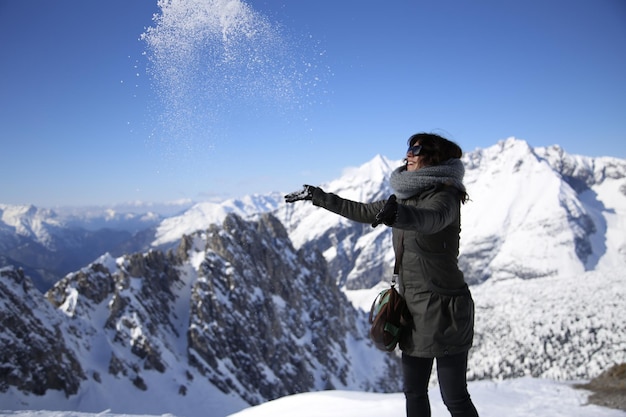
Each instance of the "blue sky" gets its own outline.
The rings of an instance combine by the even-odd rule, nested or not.
[[[154,1],[0,0],[0,153],[0,203],[54,206],[116,204],[134,201],[161,202],[183,199],[200,201],[295,189],[304,183],[317,184],[337,178],[344,168],[365,163],[377,154],[401,159],[409,136],[418,131],[436,131],[459,143],[465,151],[488,147],[511,135],[529,142],[531,146],[561,145],[570,154],[626,158],[626,3],[622,0],[541,0],[519,1],[481,0],[307,1],[254,0],[229,2],[244,8],[243,19],[228,20],[228,1],[178,0],[165,11]]]

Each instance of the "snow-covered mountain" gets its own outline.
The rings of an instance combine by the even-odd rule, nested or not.
[[[482,282],[490,278],[502,279],[513,278],[535,278],[560,275],[575,275],[586,271],[624,264],[626,260],[625,231],[623,221],[626,215],[626,161],[613,158],[590,158],[568,155],[558,147],[531,149],[526,142],[511,139],[485,150],[477,150],[465,156],[466,182],[472,201],[464,206],[461,261],[467,274],[473,282]]]
[[[364,391],[399,391],[399,369],[397,357],[376,350],[367,337],[365,313],[354,308],[343,293],[328,276],[325,262],[318,252],[295,251],[281,223],[270,214],[261,215],[257,221],[248,222],[230,213],[221,224],[183,237],[176,250],[138,253],[115,258],[105,255],[79,271],[67,275],[43,296],[20,270],[10,267],[0,268],[0,321],[2,328],[0,339],[0,409],[35,407],[96,411],[111,408],[132,412],[173,413],[183,417],[203,403],[216,416],[222,416],[250,405],[295,393],[337,388]],[[59,392],[57,403],[42,405],[38,397],[50,391]]]
[[[470,283],[478,283],[493,278],[554,276],[563,273],[577,273],[605,266],[621,267],[626,260],[625,220],[626,206],[626,160],[608,157],[594,158],[568,154],[557,146],[546,148],[532,148],[523,140],[510,138],[486,149],[479,149],[466,153],[463,158],[466,168],[466,183],[471,200],[463,206],[460,262]],[[42,269],[52,264],[51,259],[65,259],[68,252],[80,255],[77,249],[91,248],[74,270],[106,252],[116,255],[135,251],[175,246],[182,235],[205,229],[211,224],[221,222],[228,213],[234,213],[248,220],[259,213],[272,212],[285,225],[294,245],[299,248],[313,246],[322,251],[337,282],[351,289],[370,288],[389,272],[392,259],[388,229],[355,224],[304,202],[286,206],[282,201],[282,192],[266,195],[256,195],[214,203],[198,203],[179,214],[163,218],[151,213],[143,215],[108,211],[61,217],[52,210],[0,205],[0,255],[27,267]],[[379,155],[360,167],[347,169],[342,177],[321,186],[326,190],[354,200],[369,201],[387,197],[391,192],[387,181],[391,171],[401,163]]]
[[[558,147],[532,149],[525,141],[510,138],[484,150],[479,149],[464,155],[463,159],[466,169],[465,181],[471,200],[462,207],[462,229],[459,261],[469,283],[476,284],[490,279],[535,278],[580,273],[605,267],[617,267],[626,265],[626,161],[614,158],[592,158],[568,155]],[[366,288],[376,284],[381,278],[390,274],[393,262],[389,229],[353,223],[306,203],[279,206],[276,215],[285,225],[296,247],[314,247],[322,251],[337,282],[351,289]],[[389,173],[401,163],[379,156],[358,168],[347,171],[342,178],[321,186],[326,190],[357,201],[372,201],[388,196],[391,192],[388,183]]]
[[[80,268],[106,252],[119,255],[145,249],[154,238],[154,227],[163,220],[162,216],[149,212],[142,213],[118,212],[111,209],[55,210],[39,208],[31,205],[21,206],[0,205],[0,266],[13,265],[22,267],[32,279],[38,289],[45,291],[66,274]]]
[[[374,351],[366,338],[365,311],[390,274],[393,258],[389,228],[352,223],[307,202],[285,205],[279,193],[217,203],[201,203],[134,234],[116,247],[139,247],[103,257],[67,275],[43,296],[18,267],[29,264],[27,255],[17,264],[14,256],[6,257],[0,284],[1,361],[0,370],[0,408],[50,407],[50,395],[38,397],[42,390],[60,393],[55,408],[97,411],[119,405],[118,412],[188,415],[201,404],[222,415],[281,395],[331,387],[361,390],[399,391],[397,357]],[[626,362],[626,193],[626,160],[572,156],[558,147],[532,149],[526,142],[511,138],[490,147],[469,152],[463,157],[470,201],[463,206],[460,262],[473,291],[477,309],[475,347],[471,350],[469,376],[473,379],[497,379],[530,376],[565,380],[589,379],[615,363]],[[348,169],[339,179],[320,185],[327,191],[358,201],[375,201],[391,194],[387,179],[399,162],[378,156],[360,167]],[[60,241],[66,226],[53,213],[29,207],[22,215],[2,215],[0,248],[13,248],[13,255],[28,246],[14,243],[28,235],[29,245]],[[22,224],[47,224],[44,233],[18,234]],[[54,346],[55,355],[44,358],[47,345]],[[43,220],[23,223],[39,211]],[[66,247],[48,245],[61,257]],[[4,214],[16,208],[0,206]]]
[[[220,203],[206,202],[196,204],[179,215],[170,217],[163,220],[156,229],[155,238],[151,243],[151,247],[162,247],[166,248],[179,240],[181,236],[192,233],[198,230],[202,230],[215,223],[220,223],[228,214],[232,213],[244,218],[251,218],[261,213],[271,212],[275,211],[281,202],[283,197],[281,193],[274,193],[267,195],[256,195],[246,196],[240,199],[229,199]]]

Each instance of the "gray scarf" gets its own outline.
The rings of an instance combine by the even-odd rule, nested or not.
[[[424,167],[416,171],[407,171],[404,165],[394,170],[390,177],[390,184],[397,197],[401,199],[406,199],[415,195],[419,194],[425,190],[439,184],[446,184],[454,186],[462,192],[466,191],[463,180],[465,170],[461,159],[452,158],[437,165]]]

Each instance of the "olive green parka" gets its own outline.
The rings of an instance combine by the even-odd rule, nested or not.
[[[404,296],[413,319],[411,331],[405,332],[400,342],[400,349],[407,355],[419,357],[439,357],[468,351],[472,345],[474,321],[474,305],[470,292],[457,263],[459,247],[461,194],[456,188],[446,185],[435,185],[419,194],[404,200],[398,199],[398,212],[392,227],[393,244],[396,255],[399,259],[399,292]],[[357,222],[368,223],[374,222],[376,214],[382,209],[386,201],[367,203],[354,202],[316,188],[313,192],[312,199],[313,204]]]

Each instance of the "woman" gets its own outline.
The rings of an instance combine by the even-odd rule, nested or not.
[[[413,319],[411,330],[405,332],[400,342],[407,417],[430,416],[428,383],[435,358],[442,399],[453,417],[478,416],[467,389],[466,377],[468,353],[473,341],[474,305],[470,292],[457,263],[460,231],[460,206],[468,198],[463,184],[464,168],[461,161],[462,151],[458,145],[438,135],[419,132],[409,138],[407,154],[403,165],[392,172],[389,182],[394,193],[388,200],[371,203],[354,202],[326,192],[317,187],[305,185],[303,190],[284,196],[287,203],[309,199],[316,205],[355,221],[369,223],[374,227],[382,223],[392,227],[393,245],[400,264],[398,290],[405,298]]]

